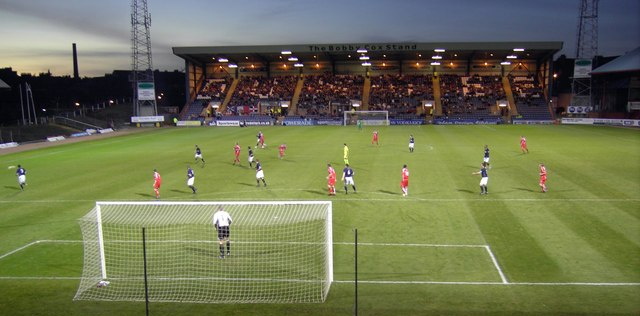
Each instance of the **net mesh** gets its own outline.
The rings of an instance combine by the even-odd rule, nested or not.
[[[204,203],[195,202],[101,203],[79,220],[84,240],[84,265],[82,278],[75,299],[82,300],[145,301],[142,226],[145,231],[149,301],[162,302],[233,303],[299,303],[322,302],[326,299],[332,279],[331,204],[327,202],[242,202]],[[231,254],[224,259],[219,258],[219,247],[216,230],[211,218],[220,206],[234,218],[230,230]]]
[[[389,125],[388,111],[345,111],[344,116],[343,125],[354,125],[358,124],[367,125]]]

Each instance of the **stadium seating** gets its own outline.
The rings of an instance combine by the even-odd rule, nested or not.
[[[196,100],[194,101],[189,104],[187,109],[181,113],[180,118],[182,120],[194,120],[203,119],[202,115],[201,117],[202,112],[209,102],[209,100]]]
[[[305,77],[304,85],[300,97],[298,104],[298,108],[299,114],[306,115],[318,115],[322,114],[326,115],[331,114],[336,115],[339,113],[330,113],[330,109],[329,105],[333,102],[343,104],[350,104],[351,100],[362,100],[364,78],[359,75],[331,75],[329,72],[324,74]]]
[[[296,76],[284,76],[268,78],[259,76],[246,76],[241,79],[233,93],[231,100],[227,107],[230,113],[240,114],[241,113],[248,114],[246,111],[247,107],[252,109],[256,108],[261,100],[270,101],[291,101],[297,80]]]
[[[371,78],[371,95],[369,101],[369,110],[387,110],[392,117],[398,114],[406,114],[415,113],[416,107],[420,105],[422,100],[433,100],[433,80],[431,76],[427,75],[382,75]]]
[[[198,92],[197,99],[205,99],[215,101],[223,101],[231,82],[231,78],[226,78],[224,79],[207,79],[202,89]]]
[[[493,121],[499,119],[499,115],[493,114],[491,108],[495,106],[497,100],[506,98],[500,77],[496,76],[481,76],[477,75],[469,76],[448,75],[440,75],[441,91],[441,102],[444,116],[450,120],[489,121]]]
[[[509,78],[519,116],[512,119],[515,120],[552,120],[553,118],[544,98],[541,88],[536,83],[533,76],[522,76],[514,77],[510,76]]]

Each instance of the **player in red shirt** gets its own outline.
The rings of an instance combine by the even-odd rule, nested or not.
[[[407,168],[407,164],[403,165],[402,174],[402,178],[401,183],[400,183],[403,194],[403,196],[407,196],[408,195],[409,177],[409,171]]]
[[[328,170],[327,168],[328,174],[327,178],[328,182],[327,181],[329,195],[333,195],[337,194],[335,192],[336,174],[334,168],[330,165],[332,164],[327,164]]]
[[[259,141],[261,148],[265,149],[265,142],[264,135],[261,131],[259,132],[260,138],[259,136]]]
[[[287,148],[286,143],[285,145],[284,143],[279,146],[279,158],[282,159],[283,159],[284,155],[285,155],[285,151]]]
[[[236,145],[234,147],[234,152],[235,158],[233,164],[234,166],[236,163],[240,164],[240,160],[239,158],[241,150],[241,149],[238,143],[236,143]]]
[[[527,146],[526,139],[524,136],[521,136],[520,143],[520,147],[522,151],[523,155],[526,151],[526,153],[529,153]]]
[[[545,167],[544,164],[540,163],[539,166],[539,177],[540,175],[539,185],[541,188],[543,193],[546,193],[547,191],[546,183],[547,177],[547,172]]]
[[[153,186],[156,197],[156,199],[159,199],[160,197],[160,192],[159,190],[161,186],[162,180],[160,174],[156,171],[158,170],[154,169],[154,182]]]
[[[379,137],[377,129],[375,132],[374,130],[372,137],[372,142],[370,143],[374,144],[379,145],[378,141]]]

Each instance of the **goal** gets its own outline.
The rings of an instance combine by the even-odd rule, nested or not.
[[[239,202],[155,202],[97,202],[95,207],[79,220],[84,242],[84,262],[82,278],[74,300],[145,301],[145,277],[149,302],[238,303],[314,303],[325,302],[333,279],[332,231],[332,202],[322,201]],[[222,208],[228,212],[233,220],[230,230],[231,254],[220,260],[216,229],[212,223],[213,213]],[[142,227],[146,233],[143,244]]]
[[[362,125],[389,125],[388,111],[344,111],[344,116],[343,125],[357,125],[359,120]]]

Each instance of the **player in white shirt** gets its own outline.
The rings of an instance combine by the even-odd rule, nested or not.
[[[224,246],[226,243],[226,256],[230,256],[230,239],[229,241],[230,233],[230,226],[232,222],[232,219],[228,212],[226,212],[221,206],[213,216],[213,224],[217,231],[218,238],[219,242],[219,250],[220,254],[218,258],[225,259]]]

